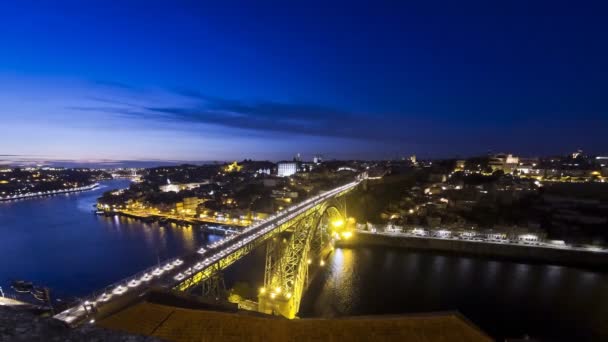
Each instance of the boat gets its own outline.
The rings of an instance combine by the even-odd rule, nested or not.
[[[44,288],[34,288],[32,292],[33,297],[40,301],[47,301],[48,299],[48,293],[46,289]]]
[[[21,280],[17,280],[19,281],[14,281],[11,285],[11,286],[16,292],[23,293],[30,293],[33,289],[33,284],[32,282],[28,282]]]

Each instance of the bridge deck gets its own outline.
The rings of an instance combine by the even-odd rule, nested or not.
[[[180,308],[146,302],[141,302],[102,320],[97,324],[103,327],[137,334],[157,337],[169,341],[296,341],[300,342],[311,341],[414,341],[418,342],[437,341],[493,341],[456,312],[395,316],[374,316],[333,319],[301,319],[291,320],[268,317],[259,317],[238,313],[227,313]]]

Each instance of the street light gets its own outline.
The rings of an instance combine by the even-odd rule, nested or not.
[[[341,219],[339,219],[334,221],[333,220],[332,224],[335,228],[342,227],[340,226],[344,225],[344,221]]]

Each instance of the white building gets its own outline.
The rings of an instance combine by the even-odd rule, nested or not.
[[[511,154],[506,154],[500,153],[502,154],[497,154],[490,157],[489,164],[493,171],[501,170],[507,173],[512,173],[517,167],[519,163],[519,157],[514,156]]]
[[[295,162],[279,162],[278,165],[278,170],[277,175],[280,177],[287,177],[292,175],[296,173],[297,171],[297,163]]]
[[[203,182],[189,183],[173,183],[168,179],[167,178],[167,183],[168,184],[159,186],[160,191],[165,192],[179,192],[183,190],[190,190],[199,187],[199,186],[204,184],[208,184],[208,181]]]

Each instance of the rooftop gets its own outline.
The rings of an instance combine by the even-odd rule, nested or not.
[[[457,312],[449,312],[393,316],[366,316],[331,319],[301,319],[289,320],[270,316],[264,317],[243,313],[229,313],[182,308],[143,301],[114,314],[98,322],[101,327],[135,334],[151,336],[170,341],[313,341],[414,341],[418,342],[435,341],[493,341],[491,339]]]

